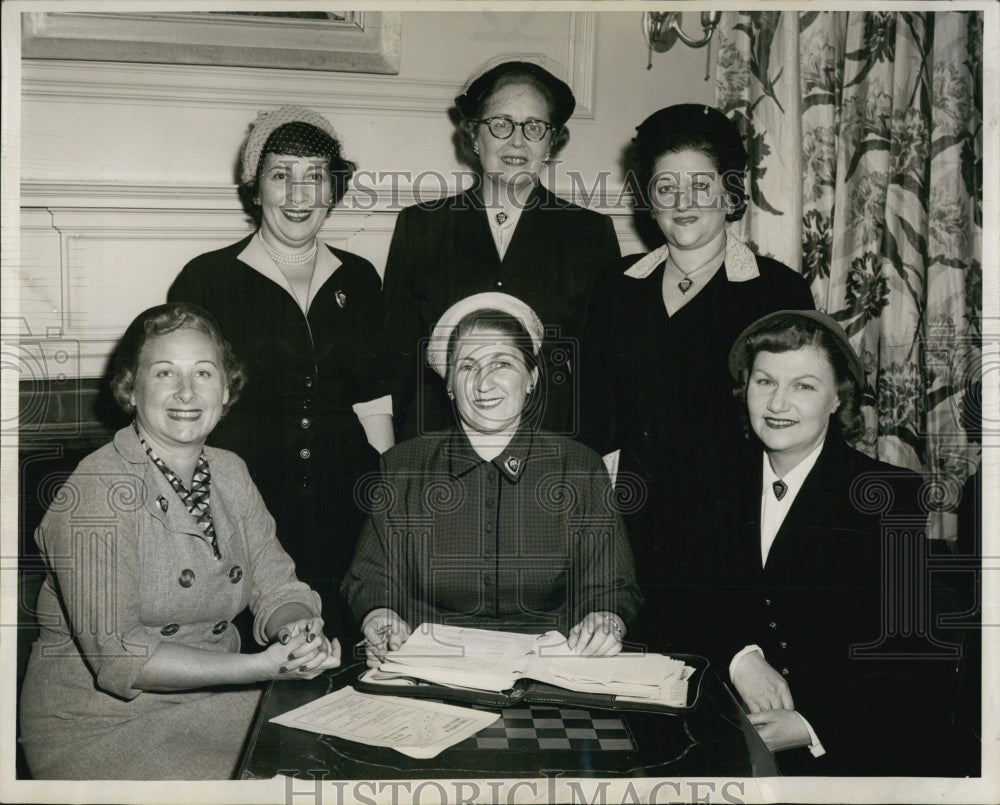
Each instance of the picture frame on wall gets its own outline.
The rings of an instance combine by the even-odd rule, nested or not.
[[[107,13],[39,12],[22,14],[22,55],[26,58],[62,59],[277,68],[398,75],[400,64],[401,12],[365,11],[329,12],[259,12]]]

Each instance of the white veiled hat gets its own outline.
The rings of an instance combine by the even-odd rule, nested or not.
[[[496,310],[510,315],[519,320],[532,340],[533,352],[537,356],[543,340],[544,330],[542,322],[532,308],[521,300],[511,295],[495,292],[484,292],[467,297],[452,305],[441,317],[434,328],[427,349],[427,363],[440,377],[445,378],[447,374],[448,347],[452,333],[461,320],[471,313],[482,310]]]

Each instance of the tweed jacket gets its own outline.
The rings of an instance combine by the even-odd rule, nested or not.
[[[211,507],[221,558],[216,559],[206,537],[164,476],[149,459],[131,426],[117,432],[114,441],[84,459],[57,495],[35,535],[49,570],[39,596],[40,643],[54,661],[39,664],[47,678],[45,685],[29,677],[25,692],[49,697],[60,681],[60,667],[86,662],[95,680],[94,695],[133,699],[141,692],[131,687],[144,664],[161,642],[168,641],[216,651],[239,652],[241,638],[229,622],[249,604],[255,618],[254,636],[265,645],[264,625],[276,609],[285,603],[298,602],[319,614],[318,596],[296,578],[293,563],[274,536],[274,524],[241,459],[227,451],[205,447],[212,476]]]

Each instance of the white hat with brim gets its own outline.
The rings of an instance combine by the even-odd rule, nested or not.
[[[486,292],[467,297],[452,305],[440,318],[433,330],[426,352],[428,365],[442,378],[447,377],[448,347],[454,328],[469,314],[483,310],[494,310],[508,314],[519,320],[532,340],[533,353],[537,356],[543,340],[544,328],[542,322],[530,306],[516,297],[506,294],[494,292]]]

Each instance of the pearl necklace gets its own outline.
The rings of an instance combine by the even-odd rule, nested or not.
[[[280,265],[293,266],[301,266],[311,262],[317,253],[317,242],[315,241],[310,249],[302,253],[290,253],[278,250],[270,246],[258,232],[259,239],[265,250],[274,261]]]

